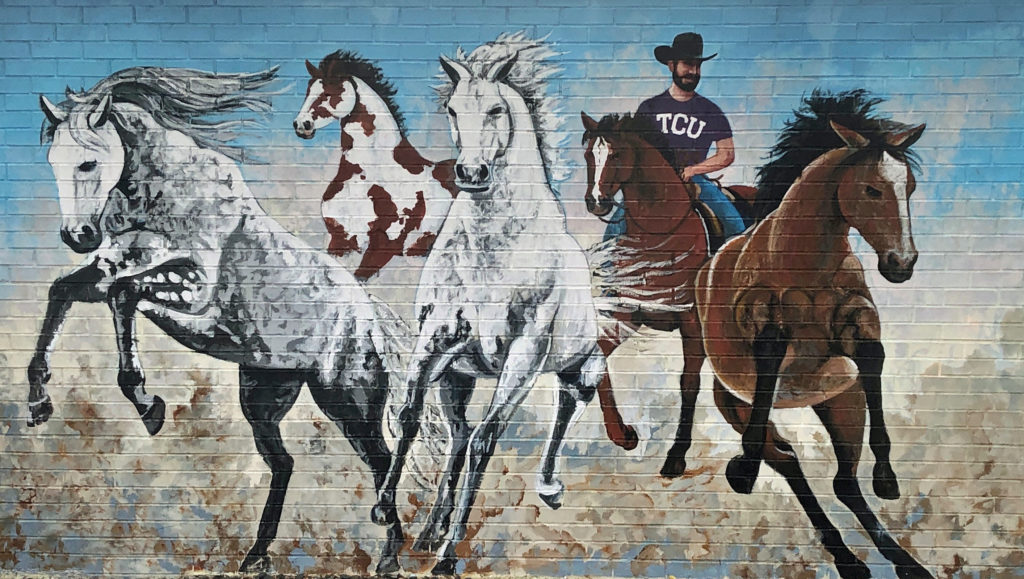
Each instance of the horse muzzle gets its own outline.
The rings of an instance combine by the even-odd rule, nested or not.
[[[492,182],[491,178],[492,172],[489,166],[483,163],[475,164],[456,163],[455,168],[456,175],[455,184],[460,190],[473,193],[487,191],[491,186]]]
[[[878,255],[878,267],[879,271],[885,279],[893,283],[902,283],[908,280],[912,277],[915,264],[918,258],[918,253],[915,251],[905,253],[894,251],[890,251],[882,255]]]
[[[595,200],[593,195],[588,194],[585,198],[585,202],[588,212],[597,217],[603,217],[611,213],[614,206],[611,200],[605,197]]]
[[[61,228],[61,239],[67,246],[77,253],[88,253],[98,248],[102,241],[102,234],[99,228],[94,222],[73,226],[66,225]]]
[[[302,119],[296,118],[293,122],[293,127],[297,136],[304,139],[311,139],[315,136],[316,130],[312,119]]]

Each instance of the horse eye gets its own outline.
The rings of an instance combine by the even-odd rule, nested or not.
[[[500,107],[494,107],[488,111],[488,115],[491,116],[498,116],[502,114],[504,110]]]
[[[867,195],[872,198],[882,198],[882,192],[874,187],[867,186],[866,191]]]
[[[450,107],[448,107],[447,110],[448,113],[451,117],[456,118],[457,118],[457,113]]]
[[[88,161],[84,162],[77,167],[80,172],[89,172],[95,169],[97,165],[96,161]]]

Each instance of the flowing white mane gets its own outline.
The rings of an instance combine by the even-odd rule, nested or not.
[[[158,124],[167,129],[179,131],[193,138],[200,146],[216,150],[237,161],[243,161],[246,153],[241,146],[232,143],[242,129],[252,123],[251,119],[235,117],[211,120],[210,116],[231,114],[240,111],[267,113],[271,107],[270,97],[279,92],[267,88],[276,79],[277,67],[251,74],[216,73],[184,68],[135,67],[122,70],[102,80],[90,89],[77,92],[67,89],[67,100],[57,105],[66,112],[71,112],[76,105],[98,101],[109,94],[115,103],[132,103],[149,113]],[[47,121],[43,127],[42,139],[45,143],[52,137],[54,126]]]
[[[458,48],[454,59],[465,66],[476,76],[483,77],[493,64],[517,53],[518,57],[505,82],[523,97],[531,114],[549,181],[557,182],[568,179],[570,168],[567,160],[563,159],[561,151],[566,148],[567,135],[562,132],[563,121],[559,102],[555,95],[548,94],[548,81],[562,71],[561,67],[548,61],[559,54],[543,39],[530,39],[523,30],[515,33],[503,33],[495,40],[477,47],[467,55],[462,47]],[[442,73],[437,77],[443,82],[434,88],[442,111],[454,91],[454,85],[448,76]]]

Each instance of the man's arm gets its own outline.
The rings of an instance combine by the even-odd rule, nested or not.
[[[735,156],[733,138],[729,137],[715,142],[715,154],[698,164],[684,168],[680,176],[684,182],[688,182],[693,175],[702,175],[723,169],[729,166],[734,162]]]

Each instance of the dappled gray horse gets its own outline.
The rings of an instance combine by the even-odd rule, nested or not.
[[[391,462],[381,429],[389,379],[385,364],[394,357],[401,325],[387,307],[372,300],[349,272],[324,253],[310,247],[284,229],[264,212],[242,179],[237,163],[242,149],[229,143],[241,120],[210,121],[207,115],[243,110],[268,110],[270,94],[263,88],[275,78],[275,69],[251,75],[217,74],[185,69],[133,68],[118,72],[57,106],[41,96],[46,122],[43,136],[51,142],[48,158],[56,177],[63,219],[61,234],[66,244],[87,257],[77,269],[53,282],[39,342],[29,368],[31,425],[45,422],[54,410],[44,384],[50,379],[49,357],[69,308],[73,302],[108,302],[113,312],[121,362],[119,382],[126,396],[135,404],[152,435],[163,423],[163,401],[146,393],[135,345],[133,313],[138,310],[180,343],[196,351],[238,364],[242,410],[253,430],[256,447],[273,474],[255,542],[240,566],[242,571],[262,571],[271,565],[266,549],[275,537],[294,461],[283,446],[279,424],[306,383],[318,407],[339,426],[380,485]],[[388,540],[377,568],[379,572],[395,571],[402,532],[397,519],[387,529]]]

